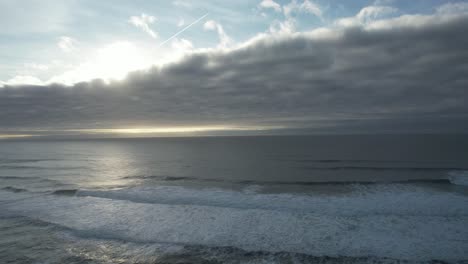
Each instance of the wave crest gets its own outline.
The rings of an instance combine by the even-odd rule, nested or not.
[[[448,178],[451,183],[456,185],[467,186],[468,186],[468,171],[464,170],[466,171],[453,171],[449,172],[449,176]]]
[[[468,216],[468,198],[457,194],[434,191],[421,187],[404,184],[357,185],[350,186],[351,192],[336,194],[276,193],[258,193],[259,186],[254,185],[244,188],[241,192],[214,188],[206,189],[194,189],[176,186],[137,187],[113,190],[78,190],[75,196],[103,198],[113,200],[123,200],[138,203],[153,204],[210,206],[243,209],[255,209],[279,211],[305,212],[318,213],[328,215],[343,215],[347,216],[364,215],[431,215],[444,216],[463,215]]]

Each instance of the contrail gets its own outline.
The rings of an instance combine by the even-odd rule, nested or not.
[[[182,33],[186,30],[192,26],[197,23],[208,15],[208,13],[204,15],[184,28],[173,35],[169,38],[162,42],[159,46],[160,47],[162,46],[169,41],[175,37]]]

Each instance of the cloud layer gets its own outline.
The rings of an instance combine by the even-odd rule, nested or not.
[[[426,132],[441,131],[468,132],[468,34],[468,13],[438,12],[432,15],[407,15],[395,18],[357,23],[340,24],[307,32],[275,35],[261,34],[236,48],[199,51],[186,56],[183,60],[157,68],[132,73],[123,81],[107,83],[99,80],[77,84],[71,87],[56,84],[44,86],[6,86],[0,89],[0,130],[44,128],[101,128],[139,126],[224,124],[284,126],[293,129],[310,129],[314,131],[422,131]],[[205,24],[206,29],[219,29],[217,23]]]

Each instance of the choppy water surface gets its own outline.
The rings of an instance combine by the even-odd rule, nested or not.
[[[413,136],[330,136],[125,139],[57,141],[0,141],[0,261],[7,263],[342,263],[424,263],[435,261],[466,264],[468,256],[468,137],[451,135]]]

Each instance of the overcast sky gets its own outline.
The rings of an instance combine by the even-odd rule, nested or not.
[[[106,134],[211,133],[257,134],[262,133],[353,133],[433,132],[468,133],[468,2],[430,0],[398,1],[340,1],[310,0],[170,1],[10,0],[0,0],[0,137],[16,135]]]

